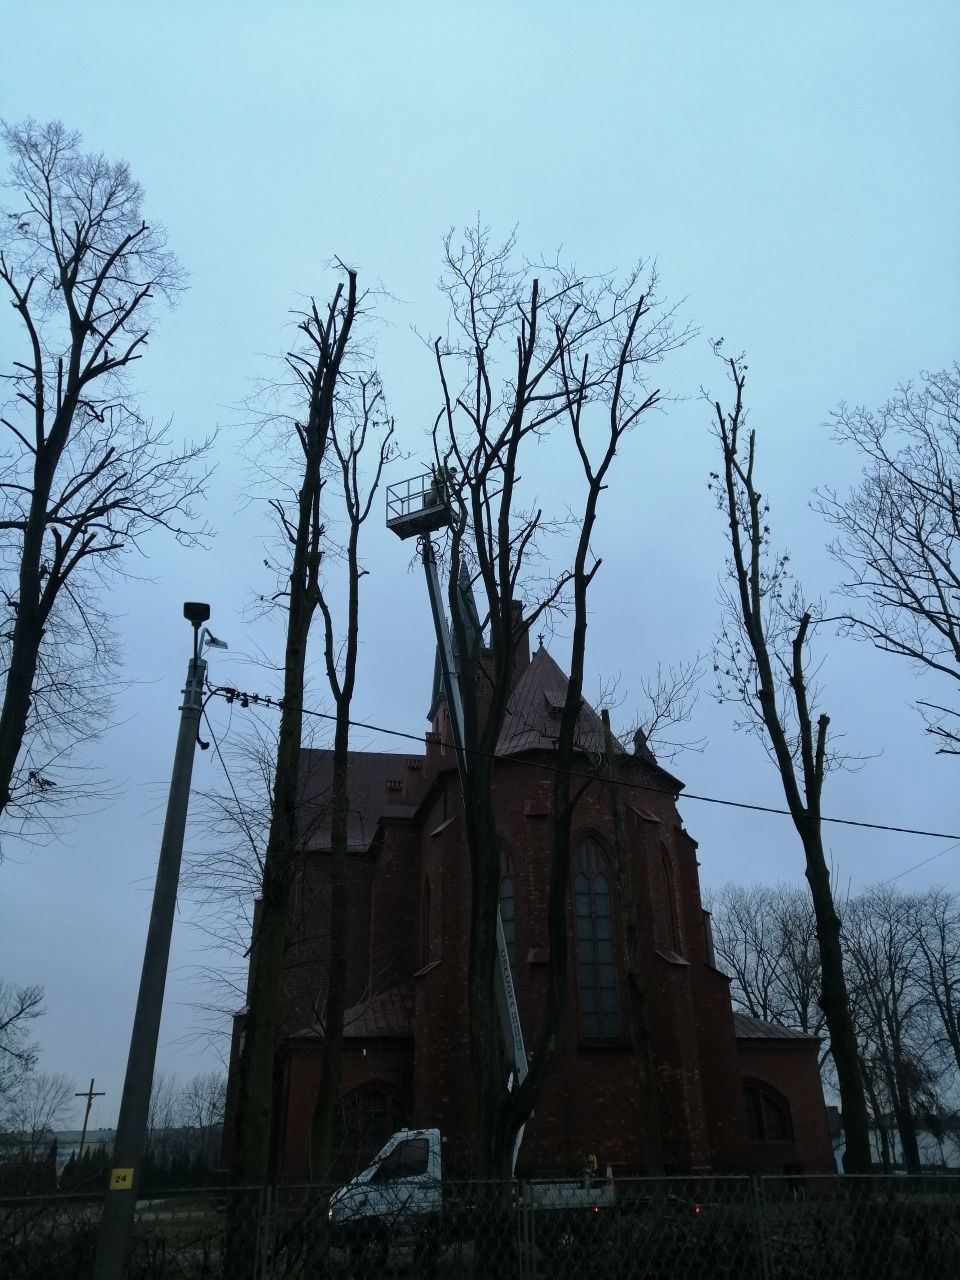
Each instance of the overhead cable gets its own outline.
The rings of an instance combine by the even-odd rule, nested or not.
[[[687,800],[779,816],[793,817],[788,809],[702,794],[645,783],[622,780],[617,783],[621,789],[668,795],[675,799]],[[822,822],[884,832],[960,842],[960,835],[841,817],[821,815]],[[227,686],[208,686],[209,694],[222,698],[232,705],[238,703],[241,707],[258,706],[283,710],[283,700],[266,695],[246,692]],[[423,735],[363,721],[350,719],[349,726],[423,744]],[[560,769],[547,763],[513,757],[513,762],[542,772],[559,773]],[[336,714],[302,707],[302,714],[335,722]],[[591,781],[600,780],[595,773],[570,769],[562,771],[571,777]],[[468,754],[499,759],[494,752],[484,752],[477,748],[466,748]],[[438,744],[453,750],[453,744],[439,739]]]

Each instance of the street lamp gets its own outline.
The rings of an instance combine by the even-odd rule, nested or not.
[[[193,654],[188,667],[153,899],[109,1179],[101,1222],[93,1280],[123,1280],[129,1248],[145,1139],[179,877],[194,755],[198,735],[206,664],[201,654],[206,645],[227,646],[199,630],[210,617],[209,604],[189,601],[183,607],[184,616],[193,628]]]

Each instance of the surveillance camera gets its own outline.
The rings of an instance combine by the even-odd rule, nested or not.
[[[184,617],[196,627],[204,623],[210,618],[211,612],[209,604],[201,602],[185,602],[183,606]]]

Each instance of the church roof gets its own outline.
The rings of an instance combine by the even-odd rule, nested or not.
[[[422,758],[382,752],[356,751],[349,753],[348,778],[349,809],[348,814],[348,848],[357,851],[367,849],[381,817],[411,816],[420,797],[420,787],[410,787],[409,760]],[[330,808],[333,756],[332,750],[304,749],[301,753],[300,800],[298,815],[302,844],[305,849],[328,849],[331,842],[331,825]],[[414,776],[419,779],[419,770]]]
[[[542,647],[534,652],[527,667],[511,692],[496,749],[497,756],[506,756],[534,750],[552,750],[556,749],[562,712],[568,687],[568,678],[547,651]],[[602,754],[604,749],[603,725],[596,711],[582,699],[575,740],[576,749],[588,754]]]
[[[414,1032],[414,991],[412,982],[407,982],[357,1004],[344,1012],[344,1037],[350,1039],[398,1037],[412,1037]]]
[[[771,1023],[740,1012],[733,1013],[736,1040],[784,1040],[814,1042],[819,1042],[819,1037],[794,1029]]]
[[[370,1039],[411,1038],[414,1033],[414,991],[412,982],[406,982],[361,1002],[347,1009],[344,1014],[343,1035],[345,1039]],[[294,1035],[292,1039],[314,1039],[323,1037],[323,1023],[319,1021]]]

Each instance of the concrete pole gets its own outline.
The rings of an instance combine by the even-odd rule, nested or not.
[[[123,1280],[130,1243],[150,1100],[176,900],[195,748],[202,706],[202,695],[206,664],[199,655],[198,632],[200,623],[187,610],[195,606],[185,606],[185,614],[194,626],[194,657],[189,664],[150,918],[110,1174],[101,1223],[93,1280]]]

